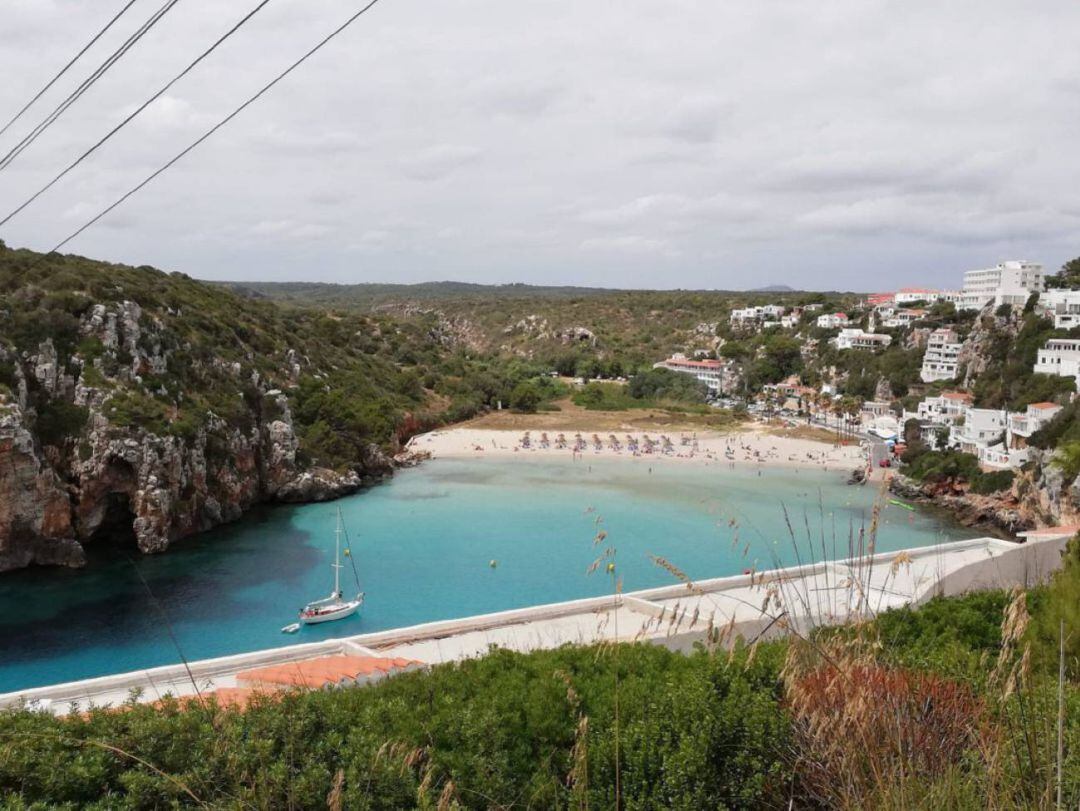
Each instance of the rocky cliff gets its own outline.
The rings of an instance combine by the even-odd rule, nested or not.
[[[0,571],[35,564],[81,566],[88,543],[122,543],[147,553],[162,551],[178,539],[237,518],[257,502],[323,500],[350,493],[391,473],[394,414],[416,400],[391,366],[377,362],[377,331],[364,321],[351,326],[360,329],[337,336],[338,324],[288,322],[265,305],[245,303],[220,290],[207,294],[199,282],[146,269],[124,269],[122,280],[103,278],[95,262],[89,283],[56,277],[71,260],[56,258],[44,269],[9,267],[15,253],[0,246],[2,297],[0,301]],[[364,424],[350,424],[352,407],[363,409]],[[336,401],[339,385],[354,387]],[[294,407],[303,409],[304,419],[294,418]]]

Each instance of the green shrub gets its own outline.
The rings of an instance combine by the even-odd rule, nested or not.
[[[431,807],[449,781],[461,807],[608,808],[613,807],[615,674],[619,676],[619,744],[624,808],[758,808],[783,796],[787,722],[779,701],[778,655],[763,647],[753,663],[698,653],[688,657],[645,644],[614,648],[570,647],[524,655],[497,649],[485,657],[392,678],[371,688],[294,694],[255,704],[245,712],[210,713],[195,705],[184,711],[169,701],[162,710],[142,705],[120,712],[100,710],[66,719],[28,712],[0,712],[0,801],[109,808],[167,807],[192,803],[181,786],[215,807],[324,808],[339,769],[343,772],[342,808]],[[427,803],[417,800],[426,773],[430,785]],[[577,783],[568,778],[579,764]],[[583,758],[572,757],[576,741]],[[93,746],[100,740],[117,749]]]
[[[35,428],[42,445],[62,446],[67,440],[76,438],[81,434],[89,415],[88,409],[73,404],[61,399],[53,398],[38,407]]]
[[[1011,488],[1015,476],[1013,470],[1001,470],[997,471],[987,472],[980,471],[971,481],[971,491],[977,494],[989,494]]]

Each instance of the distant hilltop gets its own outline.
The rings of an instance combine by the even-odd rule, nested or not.
[[[787,285],[769,285],[767,286],[759,287],[751,289],[747,292],[796,292],[795,289]]]

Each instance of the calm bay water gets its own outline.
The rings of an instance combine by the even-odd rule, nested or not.
[[[829,558],[847,555],[849,534],[868,524],[876,487],[848,487],[839,472],[777,470],[730,470],[723,466],[533,457],[529,459],[440,460],[398,474],[390,483],[336,503],[262,509],[237,523],[179,543],[164,555],[144,557],[115,550],[91,550],[91,566],[81,571],[38,569],[0,575],[0,692],[179,662],[177,646],[192,660],[607,593],[611,581],[585,572],[597,553],[592,544],[598,515],[618,551],[618,565],[626,591],[672,583],[672,577],[647,556],[663,555],[695,579],[735,574],[756,563],[759,569],[796,561],[781,506],[786,505],[806,559],[806,520],[820,558],[822,527]],[[333,530],[339,505],[349,532],[367,602],[358,616],[285,635],[280,630],[306,601],[327,595],[332,585]],[[946,542],[980,534],[944,522],[937,516],[887,506],[878,535],[878,551]],[[349,566],[342,573],[346,595],[354,588]],[[164,617],[168,618],[177,644],[171,641]]]

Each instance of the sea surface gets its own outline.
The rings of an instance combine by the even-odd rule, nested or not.
[[[606,546],[613,546],[624,591],[676,582],[651,556],[662,556],[695,580],[826,557],[843,558],[868,524],[878,488],[847,486],[840,471],[730,469],[722,463],[699,464],[532,456],[528,458],[437,460],[399,473],[387,484],[333,503],[262,508],[231,525],[176,543],[165,555],[141,556],[130,543],[89,547],[90,563],[84,570],[32,569],[0,575],[0,692],[134,670],[190,660],[363,633],[431,621],[610,593],[611,577],[586,571]],[[333,531],[340,506],[366,602],[359,616],[282,634],[304,602],[328,595],[332,587]],[[936,544],[979,535],[935,514],[885,504],[876,540],[877,551]],[[347,595],[356,590],[351,565],[344,559],[343,586]],[[594,542],[600,528],[608,534],[598,546]]]

